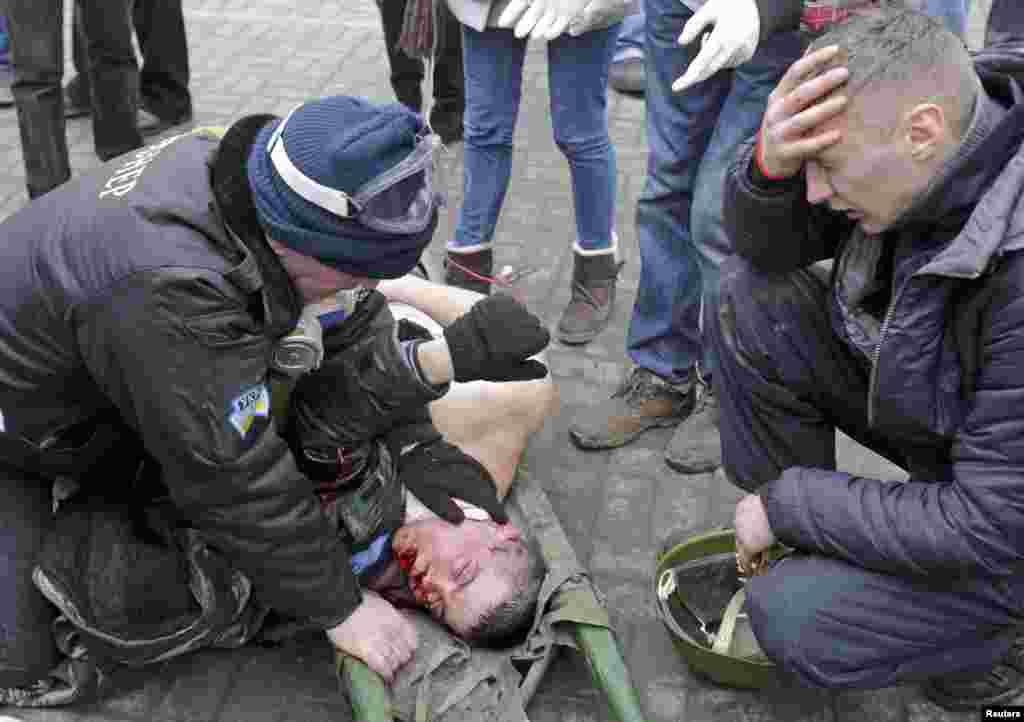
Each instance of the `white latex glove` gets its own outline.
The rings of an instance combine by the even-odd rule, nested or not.
[[[326,631],[328,637],[336,648],[363,661],[375,672],[391,684],[398,669],[411,659],[418,642],[415,626],[387,601],[373,591],[362,590],[363,601],[348,618],[339,625]]]
[[[734,68],[750,59],[756,52],[760,30],[760,18],[755,0],[710,0],[686,22],[677,44],[687,45],[701,35],[710,24],[714,28],[703,37],[701,50],[690,64],[686,72],[673,83],[672,91],[679,92],[709,77],[722,68]]]
[[[513,0],[498,19],[498,26],[506,28],[515,26],[514,33],[517,38],[529,37],[551,41],[558,37],[566,31],[571,20],[582,12],[590,0]]]
[[[594,30],[606,28],[617,22],[621,21],[625,16],[629,0],[590,0],[581,13],[570,20],[568,29],[569,35],[575,37]]]

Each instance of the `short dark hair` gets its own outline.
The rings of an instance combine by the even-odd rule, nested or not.
[[[840,46],[841,51],[832,65],[842,65],[849,69],[849,79],[840,91],[852,98],[866,89],[870,92],[887,82],[915,90],[907,97],[912,103],[914,95],[939,105],[948,113],[958,135],[962,137],[970,124],[980,85],[972,60],[962,40],[944,26],[942,21],[906,7],[902,2],[891,0],[875,13],[855,16],[837,25],[811,44],[808,52],[832,45]]]
[[[464,635],[466,640],[482,646],[494,648],[506,648],[521,642],[532,626],[542,584],[546,574],[546,564],[540,552],[539,546],[532,538],[524,537],[522,541],[526,549],[527,560],[525,570],[516,581],[517,587],[514,593],[506,600],[484,613]]]

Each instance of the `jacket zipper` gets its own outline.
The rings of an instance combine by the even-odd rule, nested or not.
[[[878,363],[883,342],[896,306],[902,294],[902,287],[894,297],[888,308],[879,333],[879,338],[873,354],[870,378],[869,377],[867,422],[868,428],[872,428],[874,424],[876,388],[878,379]]]

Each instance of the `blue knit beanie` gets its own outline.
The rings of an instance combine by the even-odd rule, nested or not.
[[[259,220],[273,239],[341,271],[373,278],[394,278],[413,270],[437,226],[437,209],[432,206],[427,226],[413,233],[388,233],[360,223],[358,214],[345,218],[303,198],[288,185],[272,163],[269,144],[281,120],[263,126],[253,143],[248,161],[248,178]],[[292,165],[304,175],[323,186],[353,196],[368,183],[406,159],[421,140],[425,128],[421,117],[398,103],[381,107],[351,96],[336,96],[305,103],[290,115],[281,137]],[[431,175],[421,172],[391,189],[413,202]]]

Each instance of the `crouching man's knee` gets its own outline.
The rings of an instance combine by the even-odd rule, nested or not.
[[[813,555],[794,554],[780,561],[765,575],[752,578],[747,585],[747,610],[754,634],[764,653],[787,675],[810,687],[829,689],[875,688],[892,685],[893,659],[897,656],[872,618],[872,612],[856,598],[865,593],[864,573],[839,561]]]

